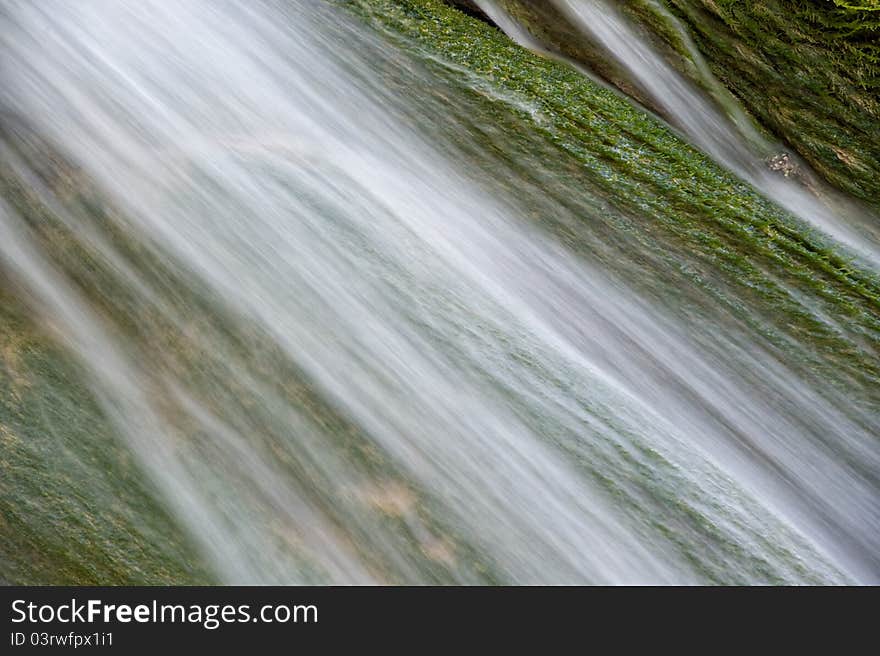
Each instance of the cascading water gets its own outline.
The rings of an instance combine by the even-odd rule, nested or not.
[[[648,216],[673,216],[654,201],[628,207],[614,177],[607,188],[547,137],[547,109],[371,20],[370,3],[267,2],[239,3],[120,1],[109,3],[8,3],[0,18],[3,192],[0,207],[1,286],[72,359],[75,377],[53,376],[52,384],[86,387],[96,400],[95,421],[106,421],[159,500],[217,581],[258,583],[349,582],[565,583],[864,582],[880,579],[880,467],[876,321],[846,297],[847,317],[834,316],[832,293],[756,259],[742,285],[728,275],[732,261],[701,255],[684,234]],[[60,445],[69,421],[59,421],[44,458],[70,457],[84,473],[69,493],[87,497],[118,465],[98,468],[82,443]],[[9,504],[27,505],[23,492],[12,490]]]

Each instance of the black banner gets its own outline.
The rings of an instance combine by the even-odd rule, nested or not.
[[[183,647],[237,649],[272,646],[342,648],[390,645],[416,637],[421,643],[411,645],[414,649],[442,645],[464,647],[476,635],[498,644],[539,636],[545,647],[574,640],[584,644],[611,639],[619,648],[643,641],[668,641],[674,633],[713,631],[734,640],[738,630],[761,631],[770,626],[779,629],[786,610],[796,610],[789,591],[778,589],[749,590],[584,588],[249,587],[1,587],[5,633],[0,653],[32,652],[36,650],[133,650]],[[836,606],[812,604],[813,613],[826,622]],[[809,625],[809,611],[798,618]]]

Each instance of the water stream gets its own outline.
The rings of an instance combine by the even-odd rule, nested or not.
[[[1,283],[69,355],[100,412],[217,581],[261,583],[535,583],[876,582],[880,577],[880,468],[876,315],[787,274],[782,266],[755,259],[752,280],[736,279],[721,259],[706,259],[688,240],[597,184],[540,129],[542,109],[345,5],[301,0],[244,3],[139,1],[40,3],[12,0],[0,14],[4,188],[0,210]],[[877,246],[800,189],[753,174],[757,189],[863,255],[871,267]],[[686,115],[682,127],[716,159],[740,147],[699,117],[712,114],[647,62],[638,73]],[[622,52],[615,15],[600,3],[563,3],[623,58],[641,57],[638,42]],[[72,444],[71,457],[93,466]],[[734,172],[752,176],[737,158]]]

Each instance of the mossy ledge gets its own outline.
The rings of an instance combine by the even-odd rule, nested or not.
[[[766,129],[803,157],[821,176],[840,189],[876,206],[880,200],[880,4],[874,0],[847,3],[842,0],[630,0],[619,7],[642,31],[642,35],[679,71],[714,98],[725,111],[732,111],[727,96],[716,88],[718,82],[734,97],[761,128]],[[550,50],[582,64],[641,103],[656,110],[647,94],[596,45],[572,26],[565,15],[545,0],[499,0],[499,4]],[[709,72],[695,60],[695,56],[706,62]]]
[[[685,22],[716,76],[733,92],[760,122],[788,143],[835,186],[876,205],[880,200],[880,3],[794,0],[747,1],[671,0],[670,7]]]
[[[50,585],[142,585],[205,584],[217,582],[180,526],[160,505],[157,491],[149,484],[130,453],[117,438],[115,430],[84,383],[84,373],[43,327],[43,323],[18,301],[6,281],[6,271],[0,268],[4,283],[0,285],[0,443],[2,447],[0,487],[0,582],[7,584]]]

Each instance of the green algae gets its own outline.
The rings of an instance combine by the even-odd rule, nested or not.
[[[710,159],[681,140],[656,119],[576,73],[566,65],[540,57],[510,42],[501,33],[435,1],[363,1],[352,3],[395,34],[411,39],[413,45],[426,49],[497,89],[498,97],[521,98],[524,104],[533,103],[539,119],[527,115],[531,126],[581,163],[581,171],[618,204],[666,222],[669,228],[708,241],[710,232],[720,236],[740,258],[759,256],[782,266],[781,270],[804,268],[811,270],[812,281],[801,275],[805,282],[836,297],[858,298],[870,320],[880,308],[877,278],[828,245],[822,237],[713,163]],[[517,107],[508,105],[495,116],[517,111]],[[833,283],[833,293],[824,285]]]
[[[760,147],[767,147],[753,127],[770,132],[803,157],[820,175],[840,189],[876,206],[880,197],[880,10],[874,2],[844,2],[836,0],[631,0],[618,6],[641,30],[640,36],[651,43],[673,67],[704,89],[740,127],[744,137]],[[568,18],[550,3],[533,0],[501,0],[499,4],[548,49],[582,64],[646,106],[662,112],[640,86],[606,56],[602,50],[572,26]],[[740,104],[752,119],[752,124],[739,108]]]
[[[0,467],[0,579],[8,584],[204,584],[214,580],[181,529],[163,509],[130,453],[115,439],[114,430],[85,385],[83,373],[5,286],[0,287]]]
[[[774,0],[765,2],[671,0],[668,4],[688,28],[717,78],[727,86],[760,123],[787,142],[828,181],[843,190],[876,205],[880,196],[880,50],[880,14],[866,4]]]
[[[866,405],[879,402],[880,288],[875,278],[837,252],[808,229],[675,136],[657,120],[562,65],[515,46],[496,30],[433,1],[364,0],[347,5],[403,48],[418,54],[438,81],[432,101],[469,127],[472,144],[436,144],[480,169],[500,161],[520,174],[506,189],[538,223],[574,253],[600,261],[623,276],[629,238],[651,246],[652,258],[629,270],[643,292],[677,311],[688,312],[687,286],[699,287],[727,314],[739,316],[812,377],[842,387]],[[165,298],[173,299],[172,308],[156,306],[130,288],[103,255],[43,205],[13,169],[2,170],[0,192],[23,218],[33,239],[49,254],[115,334],[134,344],[142,357],[174,372],[188,388],[200,390],[216,416],[254,437],[253,448],[270,453],[302,488],[321,491],[314,499],[383,581],[404,582],[406,572],[383,560],[375,526],[408,544],[407,560],[435,582],[507,582],[497,567],[442,519],[442,503],[414,485],[372,439],[337,410],[264,333],[232,313],[186,271],[156,254],[144,235],[133,235],[125,217],[93,191],[93,182],[26,149],[20,152],[79,221],[106,236],[116,252]],[[2,315],[2,324],[13,341],[11,361],[23,354],[32,359],[22,385],[19,365],[5,368],[0,436],[13,441],[2,467],[17,474],[4,492],[3,518],[9,528],[0,547],[1,575],[11,582],[175,582],[211,580],[145,482],[121,445],[88,392],[81,373],[21,310]],[[824,579],[796,565],[785,575],[734,542],[708,521],[697,500],[678,498],[656,480],[671,467],[657,454],[655,470],[641,469],[643,481],[627,489],[601,473],[622,462],[635,467],[640,460],[616,445],[614,454],[574,453],[607,492],[632,511],[649,506],[655,513],[654,528],[664,534],[707,581],[741,583],[750,581],[726,566],[733,558],[756,579],[768,583]],[[269,390],[276,403],[301,409],[329,437],[322,445],[334,460],[355,464],[360,487],[341,495],[339,483],[294,440],[264,406],[266,390],[249,386],[252,380],[285,381]],[[67,477],[68,464],[51,455],[58,442],[68,440],[77,461],[94,459],[95,471],[114,472],[84,498],[94,472]],[[201,441],[170,398],[162,401],[180,442],[198,455]],[[847,324],[841,332],[831,328],[798,299],[802,295]],[[437,542],[427,546],[411,532],[413,514],[433,531]],[[223,353],[249,365],[245,375],[230,375]],[[679,267],[680,279],[651,281],[655,271]],[[278,538],[282,549],[297,550],[297,541]],[[569,449],[570,435],[547,435]],[[117,499],[112,510],[102,510],[103,497]],[[680,536],[686,530],[701,536],[692,544]],[[355,515],[374,517],[374,524],[352,522]],[[546,418],[529,417],[528,422],[547,427]],[[70,414],[82,410],[69,432]],[[393,85],[395,70],[381,71]]]

